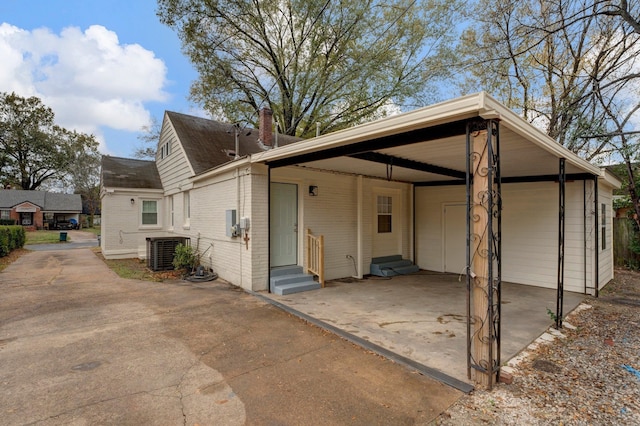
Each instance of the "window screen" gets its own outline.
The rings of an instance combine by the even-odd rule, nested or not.
[[[157,225],[157,201],[143,200],[142,209],[142,225]]]
[[[392,197],[388,196],[377,196],[377,233],[392,233]]]

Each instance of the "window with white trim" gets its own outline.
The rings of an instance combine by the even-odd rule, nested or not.
[[[377,195],[377,233],[392,233],[392,196]]]
[[[169,198],[169,211],[170,223],[170,227],[173,228],[174,226],[174,197],[172,194]]]
[[[0,219],[3,220],[9,220],[11,219],[10,214],[11,213],[10,210],[0,210]]]
[[[601,227],[601,250],[606,250],[606,219],[607,221],[606,214],[606,204],[602,203],[604,204],[601,204],[601,223],[600,221]]]
[[[142,200],[142,225],[158,225],[158,204],[156,200]]]
[[[189,226],[190,222],[190,192],[186,190],[183,194],[183,204],[184,210],[183,214],[184,220],[184,226]]]
[[[169,156],[170,152],[170,144],[168,141],[161,145],[160,150],[160,158],[163,159]]]

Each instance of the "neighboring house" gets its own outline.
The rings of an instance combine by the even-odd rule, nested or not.
[[[502,202],[501,231],[501,280],[555,289],[560,264],[563,268],[564,290],[593,294],[613,278],[612,245],[612,190],[621,183],[609,173],[581,159],[483,92],[303,141],[272,134],[270,114],[262,110],[260,130],[248,131],[205,119],[169,112],[165,114],[155,162],[103,156],[102,171],[102,250],[105,258],[146,257],[147,237],[186,236],[197,249],[203,265],[213,268],[221,278],[250,291],[268,290],[275,268],[304,264],[308,243],[306,229],[325,238],[324,274],[327,280],[368,274],[375,260],[396,254],[415,263],[421,269],[465,275],[467,266],[466,224],[477,219],[467,210],[467,146],[473,146],[469,124],[491,122],[499,131],[499,169],[502,185],[493,195]],[[564,211],[565,232],[559,232],[559,212]],[[469,172],[470,179],[483,173]],[[559,263],[559,250],[565,255]]]
[[[6,189],[0,191],[0,219],[13,220],[18,224],[31,230],[42,229],[68,229],[72,227],[74,222],[79,224],[79,218],[82,211],[82,203],[80,194],[65,194],[40,191]]]

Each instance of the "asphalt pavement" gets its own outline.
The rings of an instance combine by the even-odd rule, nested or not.
[[[59,231],[67,234],[63,241],[61,237],[59,242],[54,244],[40,244],[26,245],[25,248],[29,250],[36,251],[67,250],[80,248],[95,247],[99,246],[99,241],[97,236],[92,233],[79,230],[70,230],[66,231]]]
[[[297,318],[221,280],[206,283],[174,282],[156,283],[118,278],[92,250],[72,245],[81,243],[72,241],[29,252],[0,273],[0,384],[0,417],[5,425],[33,424],[54,425],[64,424],[227,425],[241,424],[262,425],[427,424],[463,394],[458,391],[365,350]]]

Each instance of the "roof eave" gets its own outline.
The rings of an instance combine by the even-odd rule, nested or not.
[[[506,127],[525,138],[528,141],[540,147],[558,158],[565,158],[566,161],[590,174],[597,176],[601,175],[600,168],[579,157],[550,137],[541,130],[532,125],[513,111],[501,104],[497,100],[486,93],[482,92],[482,107],[480,111],[480,115],[487,119],[491,118],[500,120],[500,125]],[[490,117],[485,116],[489,114],[495,115]]]
[[[192,177],[190,182],[195,183],[206,179],[235,169],[239,167],[250,165],[252,161],[250,156],[245,156],[213,168],[198,175]]]
[[[316,151],[348,145],[353,143],[365,141],[369,139],[397,134],[421,128],[433,126],[444,123],[478,116],[481,93],[477,93],[401,114],[366,123],[350,128],[302,141],[262,153],[254,154],[250,157],[252,162],[266,162],[309,153]]]
[[[262,153],[251,155],[251,163],[269,162],[351,144],[376,138],[407,132],[413,130],[475,117],[499,120],[501,124],[558,158],[563,158],[571,164],[588,173],[599,176],[600,169],[579,157],[564,147],[506,107],[485,92],[475,93],[402,114],[367,123],[347,129],[299,142]]]

